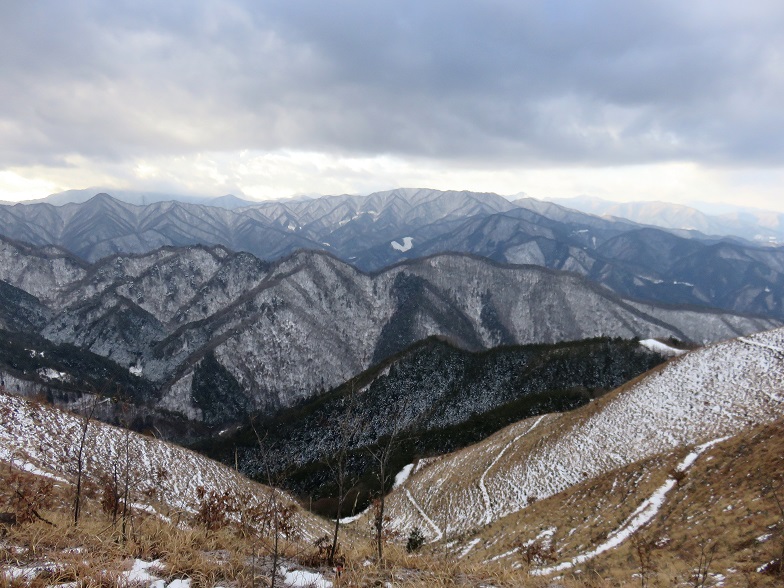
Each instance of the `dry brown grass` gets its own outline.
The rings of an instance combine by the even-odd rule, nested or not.
[[[79,586],[117,585],[118,574],[130,568],[135,558],[160,562],[156,575],[168,581],[178,578],[189,578],[194,588],[214,586],[219,583],[240,586],[260,585],[260,581],[269,574],[270,544],[268,539],[243,537],[230,527],[208,532],[203,529],[178,529],[151,517],[138,521],[131,538],[122,543],[119,534],[108,529],[105,520],[86,519],[76,528],[66,513],[47,512],[55,527],[38,522],[7,528],[0,553],[0,567],[31,569],[30,578],[12,580],[0,573],[0,587],[15,585],[50,585],[65,582],[77,582]],[[307,548],[298,543],[282,541],[281,556],[295,556]]]
[[[480,543],[462,559],[457,559],[457,547],[431,543],[412,555],[396,542],[387,546],[383,566],[374,561],[368,528],[345,529],[340,540],[346,568],[337,586],[377,586],[390,582],[397,587],[494,586],[500,588],[523,586],[604,587],[642,586],[640,554],[635,545],[647,545],[646,586],[699,586],[702,580],[694,575],[707,555],[712,556],[704,586],[715,585],[720,572],[724,586],[763,587],[784,585],[784,577],[773,570],[784,555],[784,514],[778,504],[784,502],[784,421],[750,430],[705,452],[669,494],[657,517],[639,533],[637,542],[630,541],[563,574],[540,578],[531,576],[522,544],[550,529],[553,552],[560,562],[593,548],[634,511],[644,498],[663,483],[687,450],[646,460],[582,483],[478,531]],[[65,485],[54,485],[49,506],[38,513],[50,523],[38,519],[22,524],[0,526],[0,568],[38,568],[27,577],[14,579],[0,573],[0,587],[45,586],[74,581],[78,586],[115,586],[136,558],[161,561],[159,576],[165,579],[190,578],[194,588],[222,585],[241,587],[262,586],[270,568],[270,540],[232,523],[210,531],[202,526],[178,526],[148,514],[135,513],[125,538],[101,510],[97,495],[87,495],[82,522],[75,527],[70,516],[72,489]],[[318,566],[315,547],[305,541],[282,542],[288,567],[307,561]],[[15,471],[6,464],[0,467],[0,493],[8,489],[9,475],[36,477]],[[494,561],[488,561],[517,547],[518,551]],[[771,562],[768,571],[757,571]],[[321,569],[332,580],[331,570]]]
[[[67,582],[86,587],[116,586],[126,584],[121,572],[129,570],[135,559],[160,562],[155,574],[168,582],[177,578],[189,578],[193,588],[210,587],[219,584],[241,587],[264,585],[264,578],[269,575],[272,549],[271,537],[262,533],[248,533],[247,527],[230,522],[215,530],[209,530],[203,526],[176,525],[144,512],[134,512],[129,521],[124,535],[119,521],[114,524],[102,510],[96,496],[87,496],[84,502],[83,515],[78,525],[74,525],[71,510],[73,487],[60,483],[52,487],[46,508],[39,511],[40,519],[0,525],[0,588],[23,586],[50,586]],[[4,506],[2,512],[12,513],[9,477],[22,477],[31,484],[39,477],[16,470],[7,463],[0,468],[0,500]],[[312,548],[292,536],[291,541],[281,536],[279,550],[281,561],[290,561]]]
[[[704,586],[713,586],[723,576],[723,586],[784,586],[784,575],[774,573],[772,563],[767,572],[758,572],[762,565],[780,561],[784,553],[784,515],[778,504],[784,502],[784,420],[758,427],[716,446],[703,454],[670,493],[655,519],[640,531],[640,538],[649,544],[650,569],[646,577],[648,586],[701,586],[700,578],[695,577],[702,561],[710,560]],[[478,533],[481,543],[465,558],[477,564],[506,553],[547,529],[554,529],[551,539],[560,562],[589,550],[604,539],[648,496],[672,474],[673,467],[686,453],[686,449],[676,454],[658,456],[585,482],[497,522]],[[642,585],[640,555],[635,550],[634,541],[628,541],[563,575],[559,582],[567,581],[575,585],[608,586]],[[522,574],[518,585],[537,585],[533,579],[525,577],[526,564],[522,549],[493,563],[507,567],[518,566]]]
[[[712,567],[727,576],[727,581],[737,585],[771,586],[784,584],[784,574],[757,573],[758,568],[781,557],[784,552],[784,514],[777,503],[784,495],[784,420],[770,425],[756,428],[714,448],[696,463],[683,483],[675,500],[670,500],[649,529],[652,534],[669,540],[662,557],[671,559],[673,568],[679,571],[682,578],[690,576],[705,547],[715,549]]]

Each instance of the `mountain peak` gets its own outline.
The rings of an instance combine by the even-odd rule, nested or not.
[[[109,194],[105,192],[100,192],[91,198],[88,202],[93,201],[106,201],[117,202],[118,200]]]

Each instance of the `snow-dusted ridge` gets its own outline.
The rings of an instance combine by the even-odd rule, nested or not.
[[[249,505],[263,501],[270,489],[251,481],[227,467],[189,450],[155,439],[95,421],[89,421],[84,452],[84,470],[87,477],[97,480],[110,472],[113,464],[123,464],[128,450],[134,493],[131,497],[136,509],[154,513],[169,519],[176,513],[188,515],[196,512],[199,504],[199,488],[220,493],[227,491],[243,496]],[[0,461],[11,461],[18,468],[59,481],[73,481],[78,444],[85,421],[81,417],[0,391]],[[321,521],[300,511],[298,515],[299,525],[306,537],[314,537],[326,530]],[[294,502],[291,498],[283,495],[284,500]]]
[[[411,506],[412,500],[449,538],[525,508],[531,500],[546,498],[581,482],[660,453],[702,444],[784,416],[784,328],[709,346],[676,358],[632,385],[616,391],[574,412],[522,421],[472,447],[430,462],[419,470],[388,501],[396,528],[404,531],[419,522],[423,515]],[[488,512],[485,492],[494,506]]]

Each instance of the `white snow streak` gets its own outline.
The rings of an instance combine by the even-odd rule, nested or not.
[[[370,511],[371,507],[370,505],[366,509],[359,513],[348,517],[344,517],[339,520],[339,523],[342,525],[348,524],[354,522],[358,520],[363,516]]]
[[[471,541],[465,546],[457,557],[457,559],[461,559],[465,557],[477,544],[481,542],[481,538],[477,537]]]
[[[436,535],[430,542],[435,542],[439,540],[443,537],[443,532],[439,526],[430,518],[415,500],[410,491],[406,488],[403,488],[404,491],[407,497],[410,502],[419,513],[422,517],[435,531]]]
[[[521,438],[533,430],[545,417],[542,416],[534,422],[529,429],[515,437],[501,449],[495,458],[482,474],[479,480],[479,486],[482,493],[485,509],[485,517],[483,522],[486,526],[492,522],[492,507],[489,493],[485,484],[485,479],[488,473],[498,462],[503,456],[505,452]]]
[[[37,476],[45,477],[61,483],[68,483],[68,481],[64,478],[43,470],[28,462],[12,456],[11,452],[0,446],[0,460],[5,461],[9,461],[11,465],[19,469]]]
[[[745,344],[762,348],[767,349],[780,354],[784,354],[784,350],[780,347],[775,346],[766,344],[755,340],[750,339],[746,337],[739,337],[737,340]]]
[[[574,557],[570,560],[554,566],[532,570],[531,575],[541,576],[568,569],[592,559],[598,555],[616,547],[625,541],[646,524],[652,520],[664,503],[666,495],[676,485],[676,481],[673,477],[669,477],[664,484],[657,489],[616,529],[608,535],[607,540],[602,543],[592,550]],[[711,447],[728,439],[730,437],[723,437],[703,444],[697,447],[679,463],[676,469],[681,472],[685,472],[696,460],[701,454]]]

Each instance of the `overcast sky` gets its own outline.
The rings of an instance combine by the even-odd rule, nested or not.
[[[781,0],[531,1],[519,0],[195,1],[0,1],[0,200],[32,198],[71,188],[94,186],[218,195],[232,193],[257,198],[286,197],[295,194],[365,193],[402,186],[491,191],[547,198],[584,194],[619,200],[719,201],[784,210],[784,4]]]

